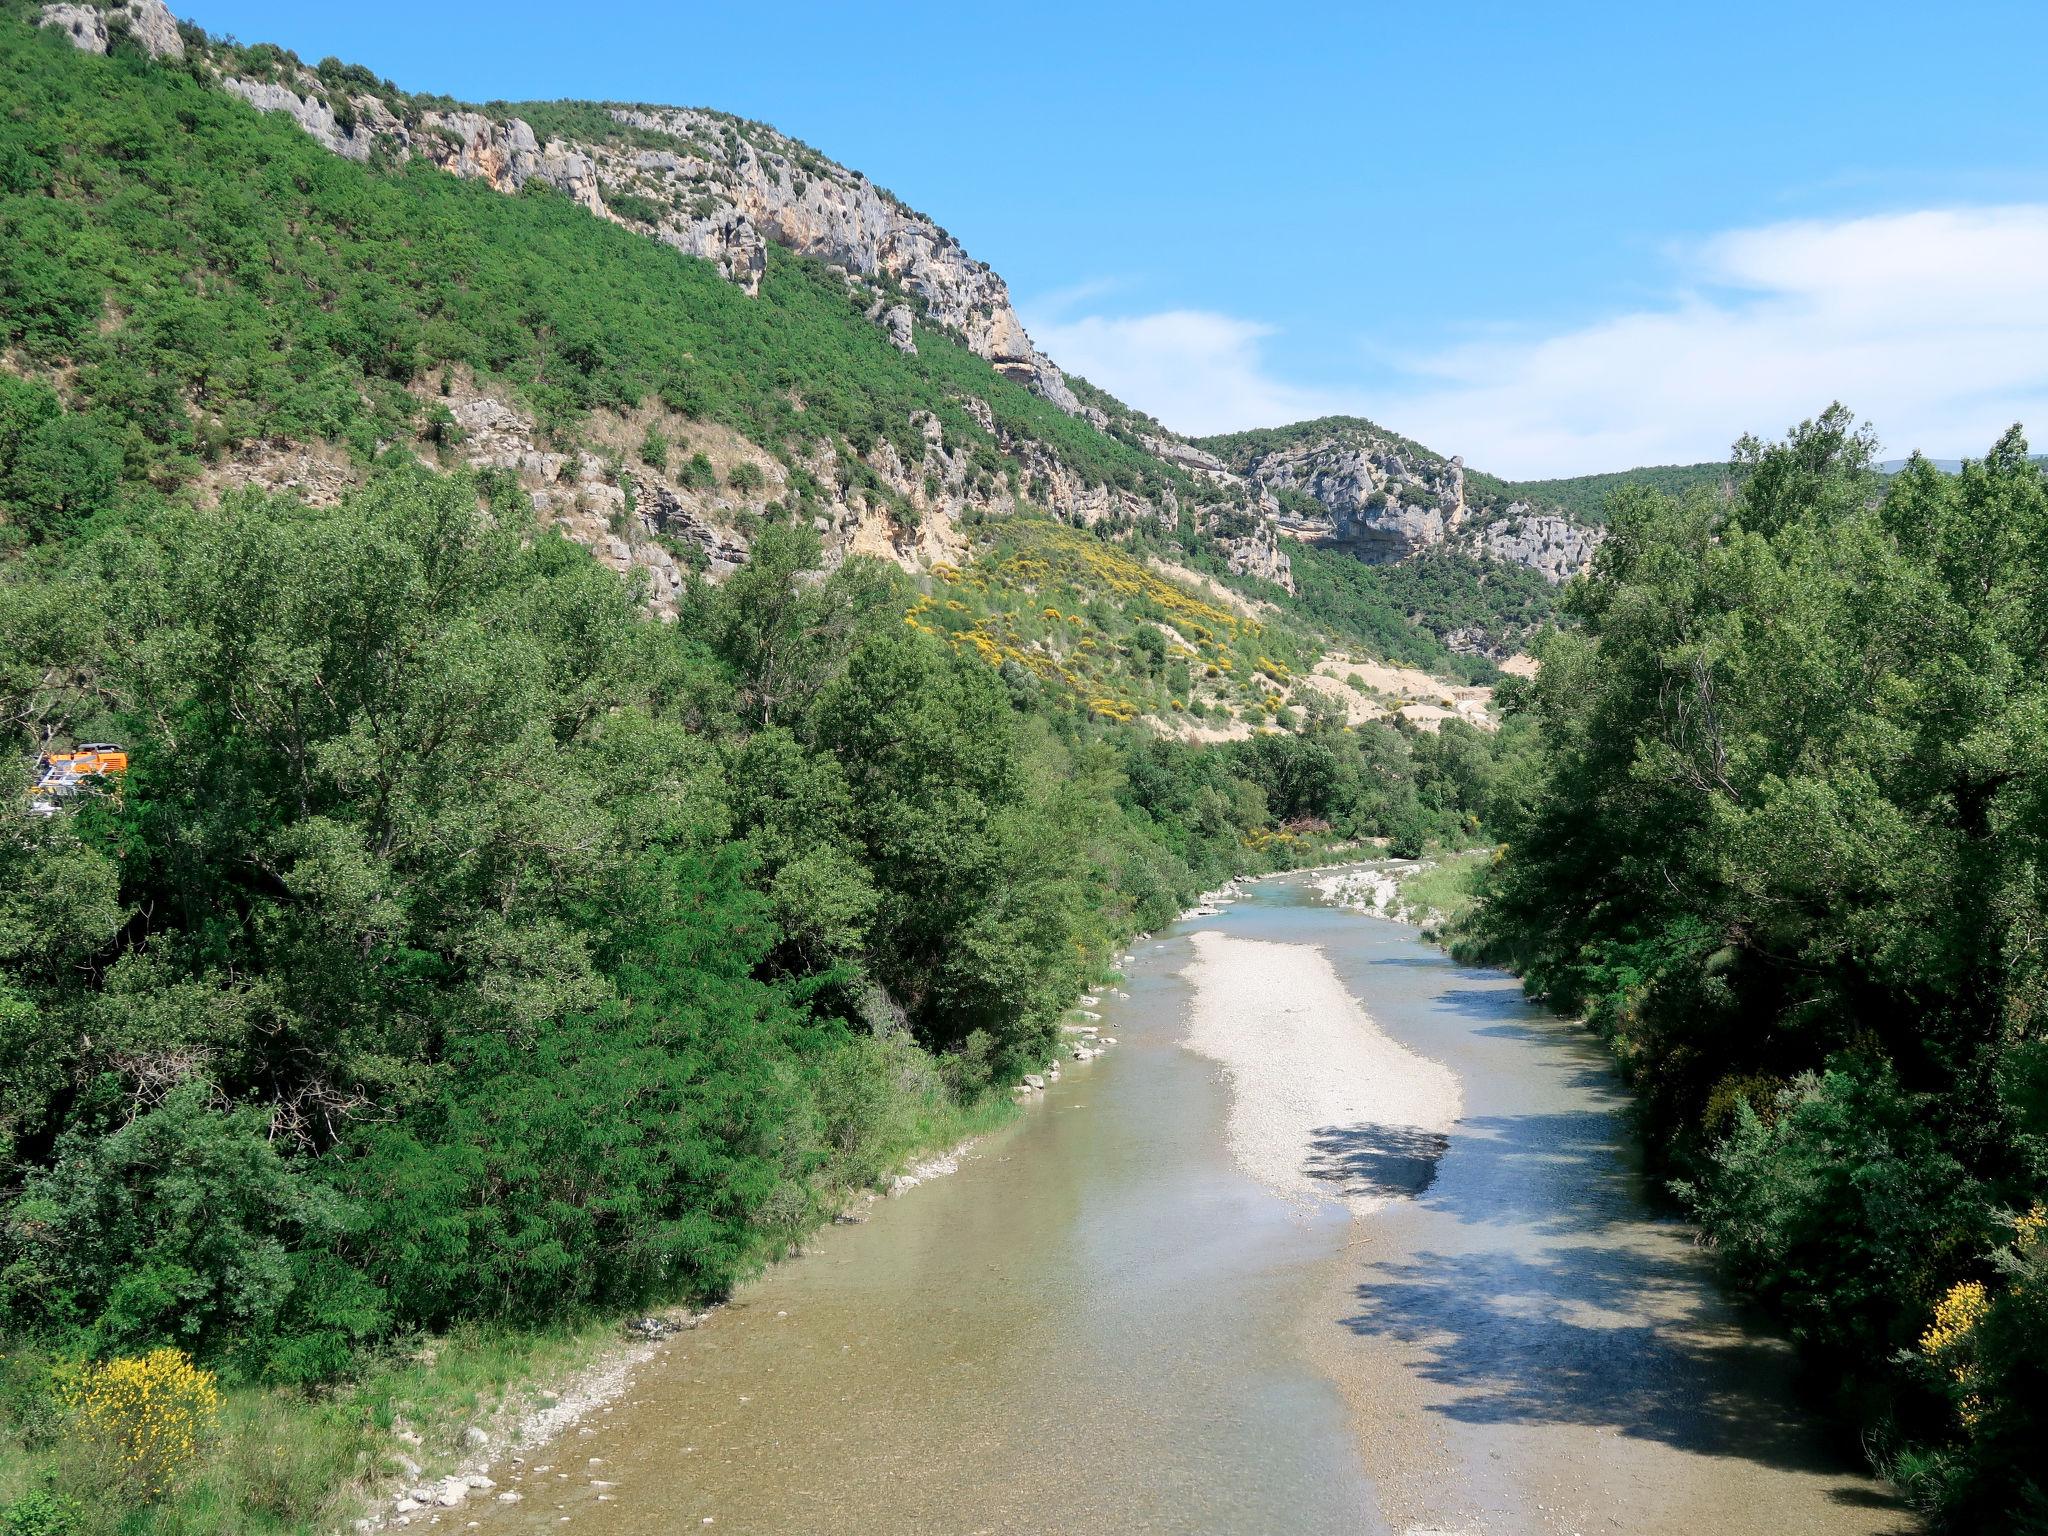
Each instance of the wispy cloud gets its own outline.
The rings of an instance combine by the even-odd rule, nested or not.
[[[1839,398],[1878,426],[1890,453],[1979,454],[2015,419],[2033,423],[2048,440],[2048,204],[1928,210],[1835,221],[1798,221],[1727,232],[1676,252],[1668,298],[1567,329],[1460,342],[1401,359],[1401,382],[1372,390],[1305,390],[1279,375],[1261,347],[1272,329],[1250,320],[1199,312],[1056,319],[1042,338],[1053,355],[1181,430],[1197,432],[1264,424],[1337,409],[1353,410],[1495,472],[1527,477],[1719,457],[1742,431],[1773,432]]]

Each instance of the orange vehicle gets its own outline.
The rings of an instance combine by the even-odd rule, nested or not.
[[[30,812],[44,816],[54,815],[62,801],[94,787],[94,780],[113,778],[126,773],[130,759],[125,748],[113,743],[86,743],[69,752],[44,753],[38,761],[37,779],[31,791]]]

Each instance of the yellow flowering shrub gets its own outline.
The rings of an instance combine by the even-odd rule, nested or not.
[[[1931,1326],[1922,1334],[1919,1344],[1923,1354],[1939,1365],[1962,1390],[1960,1409],[1964,1424],[1973,1424],[1981,1414],[1982,1402],[1974,1388],[1977,1371],[1974,1344],[1974,1333],[1989,1310],[1989,1298],[1984,1284],[1969,1280],[1952,1286],[1937,1304]]]
[[[162,1347],[140,1357],[122,1357],[76,1368],[61,1383],[62,1394],[81,1432],[110,1446],[125,1478],[150,1497],[161,1496],[200,1454],[217,1421],[222,1400],[213,1373],[197,1367],[183,1351]]]

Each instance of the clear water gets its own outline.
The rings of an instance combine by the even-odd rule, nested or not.
[[[1411,1147],[1367,1127],[1347,1127],[1305,1155],[1402,1188],[1409,1197],[1366,1219],[1294,1212],[1232,1165],[1222,1137],[1227,1092],[1210,1064],[1183,1050],[1185,935],[1141,943],[1127,972],[1128,1000],[1104,997],[1104,1030],[1122,1041],[1105,1059],[1072,1068],[1012,1129],[979,1145],[956,1173],[879,1204],[864,1225],[835,1227],[644,1367],[616,1409],[495,1477],[525,1500],[441,1516],[490,1531],[912,1533],[1808,1532],[1829,1535],[1910,1529],[1885,1495],[1819,1442],[1792,1405],[1783,1350],[1744,1331],[1714,1294],[1701,1254],[1642,1200],[1618,1115],[1622,1100],[1594,1049],[1523,1001],[1511,978],[1456,966],[1405,928],[1316,905],[1300,878],[1263,883],[1212,922],[1242,937],[1321,946],[1384,1030],[1459,1073],[1466,1115],[1445,1143]]]

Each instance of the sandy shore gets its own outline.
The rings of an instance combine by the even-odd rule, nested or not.
[[[1206,930],[1192,936],[1196,959],[1187,974],[1196,991],[1185,1047],[1221,1064],[1232,1092],[1226,1133],[1233,1156],[1250,1176],[1304,1208],[1335,1198],[1361,1215],[1425,1186],[1461,1107],[1459,1083],[1448,1069],[1399,1045],[1380,1030],[1315,946],[1255,941]]]

